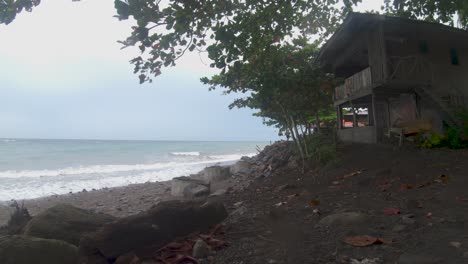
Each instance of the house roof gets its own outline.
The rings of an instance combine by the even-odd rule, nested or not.
[[[383,22],[386,34],[398,33],[405,34],[410,36],[416,34],[437,37],[446,37],[452,39],[456,39],[463,38],[468,41],[468,31],[466,30],[456,28],[438,23],[393,16],[365,13],[356,13],[352,12],[346,17],[342,24],[329,40],[322,47],[316,60],[323,65],[326,65],[328,60],[332,59],[339,55],[352,41],[366,41],[361,39],[357,39],[356,35],[362,32],[373,30],[381,22]]]

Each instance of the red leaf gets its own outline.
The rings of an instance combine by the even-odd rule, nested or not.
[[[396,215],[400,214],[400,209],[398,208],[385,208],[384,210],[384,214],[387,215]]]
[[[345,237],[343,240],[344,243],[354,246],[359,247],[364,247],[376,244],[389,244],[392,242],[390,241],[384,240],[384,239],[366,235],[361,235],[363,236],[353,236]]]

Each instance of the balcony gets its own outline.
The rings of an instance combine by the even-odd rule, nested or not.
[[[371,91],[372,85],[372,77],[371,68],[369,67],[362,71],[357,73],[346,79],[344,84],[335,88],[335,94],[334,99],[335,103],[345,100],[351,99],[357,96],[361,96]]]

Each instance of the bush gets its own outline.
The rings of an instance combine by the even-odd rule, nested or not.
[[[337,159],[337,148],[335,136],[333,131],[324,130],[324,131],[317,132],[306,138],[307,142],[308,154],[308,158],[323,165],[329,164]]]
[[[462,122],[462,127],[454,127],[447,124],[444,124],[447,132],[445,134],[433,133],[427,135],[420,140],[421,144],[419,145],[424,148],[440,148],[459,149],[468,148],[468,110],[461,110],[458,114],[458,116]]]

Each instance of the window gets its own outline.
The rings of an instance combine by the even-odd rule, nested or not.
[[[451,62],[452,65],[459,65],[459,59],[457,51],[455,48],[451,48],[450,50]]]

